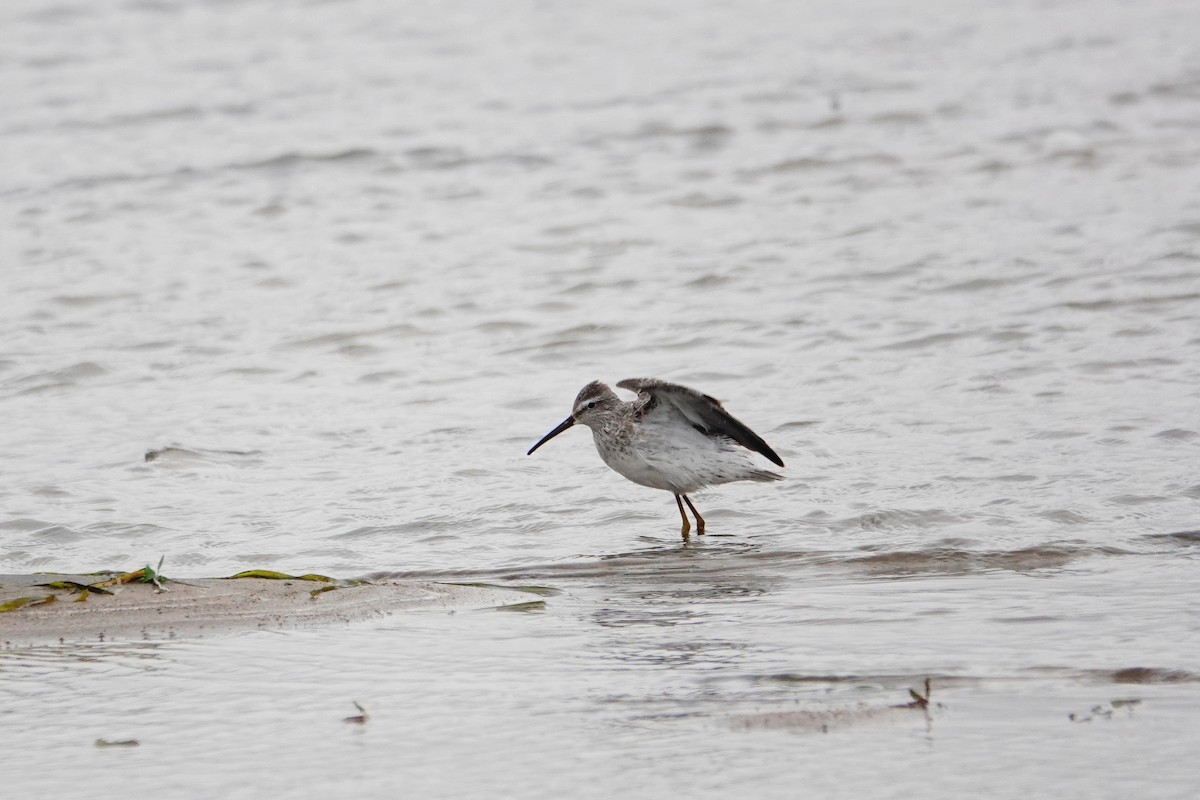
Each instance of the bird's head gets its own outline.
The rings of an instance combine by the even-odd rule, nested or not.
[[[620,406],[621,402],[615,393],[605,383],[598,381],[593,381],[585,386],[576,397],[573,407],[571,418],[576,422],[591,427],[597,425],[612,411]]]
[[[593,381],[584,387],[576,397],[571,415],[536,443],[526,454],[531,454],[546,442],[578,423],[593,428],[602,425],[607,415],[620,406],[621,401],[607,385],[599,381]]]

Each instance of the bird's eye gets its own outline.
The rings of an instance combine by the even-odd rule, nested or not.
[[[596,401],[592,401],[588,403],[587,403],[586,407],[587,409],[591,409],[595,407],[597,405]]]

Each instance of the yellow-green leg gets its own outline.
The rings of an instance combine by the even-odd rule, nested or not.
[[[687,539],[691,529],[691,524],[684,510],[680,494],[677,493],[673,496],[675,497],[682,521],[681,535]],[[701,533],[703,529],[703,524],[701,521]],[[690,500],[687,505],[691,506]]]
[[[704,535],[705,531],[705,521],[699,513],[691,501],[686,495],[682,495],[682,499],[685,501],[695,517],[697,524],[697,535]],[[683,513],[682,507],[680,508],[681,514]],[[685,517],[685,525],[686,523],[686,515]]]

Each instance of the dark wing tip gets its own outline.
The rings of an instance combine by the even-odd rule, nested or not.
[[[761,453],[771,461],[781,467],[785,467],[783,460],[763,441],[760,439],[764,449],[758,451]]]
[[[774,450],[757,434],[723,408],[719,402],[712,401],[704,419],[705,423],[710,423],[713,430],[729,437],[748,449],[759,453],[780,467],[785,466],[784,462]],[[707,396],[704,396],[706,400],[713,400]]]
[[[742,423],[734,418],[722,409],[728,426],[721,432],[732,438],[746,448],[759,453],[780,467],[785,467],[784,462],[776,452],[759,436]]]

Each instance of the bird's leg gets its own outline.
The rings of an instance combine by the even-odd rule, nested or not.
[[[696,519],[697,525],[697,535],[704,535],[705,529],[705,521],[699,513],[691,501],[685,494],[681,496],[691,510]]]
[[[685,538],[687,538],[691,528],[690,522],[684,510],[680,494],[676,493],[674,496],[676,500],[683,523],[682,526],[681,535]],[[689,507],[691,504],[689,500]]]

